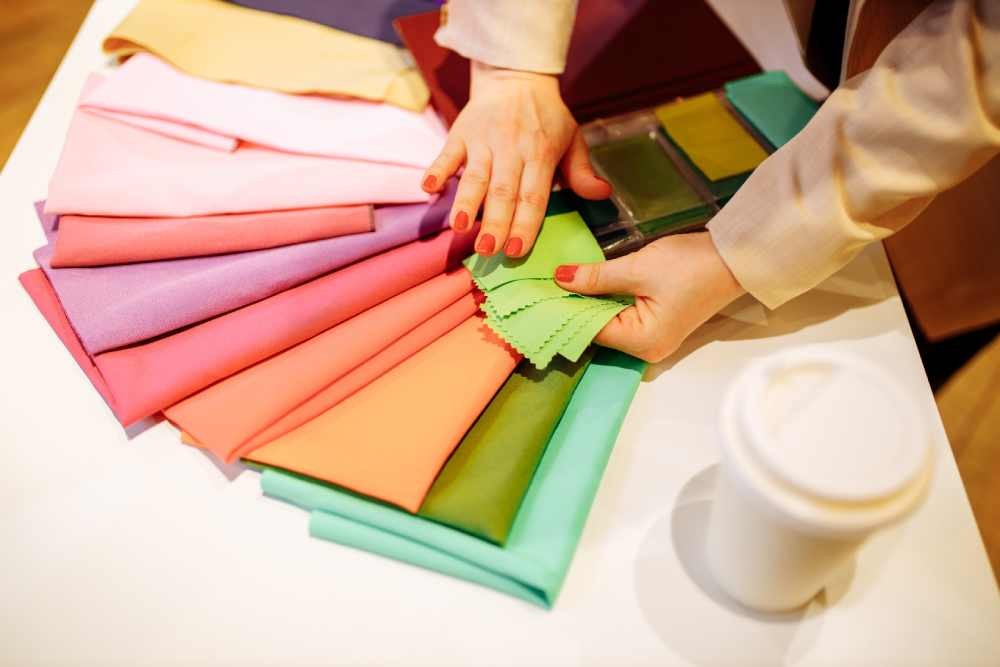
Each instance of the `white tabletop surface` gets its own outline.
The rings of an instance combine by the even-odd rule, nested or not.
[[[131,4],[123,0],[98,0],[0,178],[3,356],[0,390],[0,438],[6,482],[0,488],[4,508],[0,524],[0,663],[7,664],[399,664],[615,664],[1000,664],[1000,598],[883,251],[874,245],[818,289],[765,316],[750,303],[741,319],[719,317],[698,331],[670,361],[650,370],[626,421],[556,608],[548,612],[475,585],[307,537],[307,513],[261,496],[255,472],[217,465],[197,450],[179,444],[177,431],[163,422],[125,434],[16,282],[16,272],[32,267],[31,251],[44,242],[31,203],[44,196],[76,98],[87,73],[104,65],[98,44]],[[714,427],[724,386],[750,361],[771,351],[806,343],[825,343],[866,357],[899,379],[920,405],[933,438],[937,470],[927,502],[909,521],[871,540],[830,590],[799,613],[777,616],[750,614],[725,599],[705,576],[701,542],[718,456]]]

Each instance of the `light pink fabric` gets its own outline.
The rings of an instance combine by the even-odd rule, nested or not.
[[[150,53],[137,53],[108,77],[104,84],[86,94],[81,101],[82,108],[114,112],[120,118],[131,116],[140,124],[155,120],[152,130],[168,134],[176,127],[178,138],[200,143],[204,137],[192,133],[192,128],[217,134],[211,141],[217,144],[238,139],[278,150],[323,156],[399,164],[427,168],[443,147],[446,132],[433,111],[413,112],[394,105],[357,100],[336,99],[314,95],[295,95],[198,78],[181,72]]]
[[[235,151],[240,141],[236,138],[189,125],[153,117],[139,116],[134,114],[92,107],[87,107],[88,112],[113,120],[180,140],[227,152]]]
[[[74,116],[60,160],[50,183],[46,213],[116,216],[177,217],[374,203],[407,203],[428,201],[429,197],[421,188],[422,168],[288,153],[243,143],[231,154],[173,139],[78,109]],[[88,91],[100,84],[100,77],[92,76],[88,83]]]
[[[54,268],[111,265],[165,259],[223,254],[269,248],[346,235],[373,231],[373,212],[371,206],[351,206],[179,218],[128,218],[66,215],[60,218],[51,263]]]

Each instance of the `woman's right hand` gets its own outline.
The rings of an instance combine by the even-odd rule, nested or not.
[[[483,221],[474,249],[482,255],[492,255],[501,250],[510,257],[522,257],[531,250],[544,216],[555,170],[560,165],[567,185],[585,199],[604,199],[611,195],[611,187],[594,173],[587,149],[576,123],[561,97],[556,76],[496,68],[473,61],[469,102],[456,119],[441,153],[425,174],[423,186],[428,193],[439,192],[447,180],[464,165],[450,217],[450,225],[459,232],[470,229],[480,208],[484,204]]]

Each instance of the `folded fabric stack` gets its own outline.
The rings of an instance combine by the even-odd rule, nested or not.
[[[386,39],[388,22],[401,12],[425,10],[432,2],[329,3],[201,0],[143,0],[103,44],[106,52],[128,58],[107,76],[92,75],[84,87],[45,201],[35,205],[47,244],[34,253],[39,268],[22,274],[20,282],[123,426],[160,414],[180,429],[182,440],[226,461],[241,459],[262,470],[264,492],[312,511],[311,534],[477,582],[546,606],[555,601],[614,440],[645,367],[620,353],[587,349],[594,334],[627,302],[569,295],[550,281],[556,263],[598,261],[602,253],[577,213],[552,209],[533,253],[524,262],[467,261],[475,234],[455,234],[446,224],[455,184],[433,199],[420,189],[421,176],[444,144],[445,129],[427,102],[427,89],[404,51]]]

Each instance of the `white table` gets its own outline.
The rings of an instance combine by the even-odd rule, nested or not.
[[[128,9],[128,1],[98,0],[0,179],[3,350],[0,427],[5,478],[0,526],[0,663],[187,664],[649,664],[998,664],[1000,660],[1000,599],[884,255],[875,245],[821,288],[768,315],[766,325],[719,317],[699,331],[670,362],[650,370],[624,427],[556,609],[548,612],[477,586],[307,537],[307,513],[261,496],[255,472],[218,467],[199,451],[179,444],[176,431],[162,422],[127,437],[15,281],[15,273],[32,265],[30,252],[43,241],[30,204],[44,195],[75,100],[86,74],[103,64],[98,41]],[[791,344],[829,343],[869,358],[900,379],[923,408],[937,450],[937,473],[927,502],[909,522],[872,540],[832,590],[799,614],[763,617],[743,611],[724,598],[705,577],[700,551],[708,495],[718,456],[713,427],[725,384],[751,359]]]

